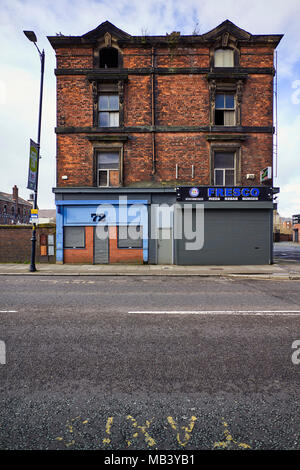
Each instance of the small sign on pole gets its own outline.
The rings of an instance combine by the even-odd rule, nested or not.
[[[260,171],[260,181],[261,183],[267,181],[268,181],[272,179],[272,169],[271,167],[267,167]]]
[[[38,144],[36,143],[31,139],[30,140],[30,153],[29,164],[28,179],[27,188],[31,190],[36,190],[37,182],[37,178],[38,158],[38,153],[39,155],[38,148]]]
[[[38,221],[38,209],[31,209],[31,213],[30,222],[33,223],[37,223]]]

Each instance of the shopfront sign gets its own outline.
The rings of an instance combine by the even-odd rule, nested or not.
[[[272,188],[263,186],[251,187],[228,187],[206,186],[200,187],[177,187],[177,201],[249,201],[271,201],[273,198],[273,193]]]

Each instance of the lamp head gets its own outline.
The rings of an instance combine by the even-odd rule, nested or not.
[[[37,42],[37,38],[34,32],[32,31],[23,31],[25,35],[30,41],[35,43]]]

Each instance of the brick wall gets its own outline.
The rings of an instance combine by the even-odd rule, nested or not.
[[[0,263],[26,263],[30,262],[31,252],[32,225],[16,225],[14,226],[0,226]],[[44,261],[55,262],[55,256],[47,257],[49,256],[41,256],[40,235],[45,234],[45,235],[54,234],[55,236],[55,225],[51,224],[43,226],[37,227],[37,231],[36,235],[37,239],[36,248],[36,262],[42,262]]]
[[[136,263],[143,264],[143,249],[129,249],[121,248],[123,249],[118,248],[117,241],[117,227],[109,227],[109,263]]]
[[[151,73],[128,74],[128,79],[124,85],[124,131],[128,136],[128,140],[124,144],[124,186],[147,183],[163,184],[210,184],[210,143],[206,138],[209,131],[210,100],[207,73],[186,73],[178,74],[178,68],[201,67],[209,69],[212,51],[211,46],[201,44],[184,47],[176,42],[176,37],[167,37],[168,46],[155,48],[155,66],[159,69],[170,68],[168,74],[155,73],[154,78],[155,108],[155,125],[161,128],[155,130],[155,157],[156,173],[152,173],[153,160],[152,119],[151,103],[152,77]],[[57,186],[64,187],[92,186],[95,182],[93,163],[93,145],[87,138],[90,134],[99,130],[93,127],[93,110],[92,85],[84,74],[76,74],[76,69],[93,69],[93,49],[86,46],[64,47],[57,49],[57,69],[74,69],[74,75],[57,75],[57,122],[60,129],[81,127],[77,133],[58,134],[57,143]],[[244,132],[245,139],[241,144],[241,181],[243,185],[259,184],[259,171],[267,166],[272,166],[273,140],[272,132],[273,118],[273,75],[260,69],[268,68],[272,71],[274,44],[250,45],[240,47],[240,67],[249,67],[249,74],[243,82],[241,108],[241,126],[262,128],[260,132]],[[144,45],[135,45],[123,47],[123,68],[129,70],[150,68],[152,63],[151,47]],[[255,174],[255,180],[246,180],[247,173]],[[178,181],[175,181],[176,163],[179,169]],[[180,128],[172,132],[168,132],[168,126]],[[193,127],[205,127],[209,130],[192,130]],[[61,180],[62,175],[68,175],[68,180]],[[223,134],[222,128],[213,132]],[[194,165],[194,178],[192,178],[192,165]],[[240,131],[232,129],[232,133],[236,134]],[[253,68],[257,68],[257,73],[253,73]],[[108,133],[113,134],[113,128]],[[100,131],[105,134],[106,129]]]

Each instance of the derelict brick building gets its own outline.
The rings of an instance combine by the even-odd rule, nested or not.
[[[252,35],[227,20],[211,31],[202,35],[183,36],[176,32],[162,36],[132,36],[106,22],[82,36],[53,36],[48,38],[56,53],[57,103],[57,185],[54,189],[57,208],[57,261],[94,263],[135,262],[190,264],[259,264],[272,262],[272,224],[273,107],[274,51],[283,35]],[[197,250],[186,250],[186,239],[176,239],[175,234],[178,223],[184,231],[180,206],[188,205],[191,222],[195,225],[197,205],[204,207],[204,244]],[[134,241],[126,236],[126,227],[133,225],[142,237]],[[150,207],[167,203],[171,210],[167,217],[162,217],[163,211]],[[98,219],[109,235],[105,240],[97,236]],[[130,216],[130,208],[138,203],[143,207],[139,216]],[[114,218],[104,208],[111,204],[115,210]],[[152,238],[154,226],[158,237]]]

